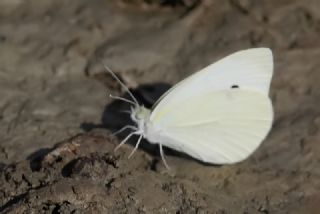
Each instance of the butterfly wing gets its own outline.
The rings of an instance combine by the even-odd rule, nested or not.
[[[260,144],[271,128],[273,115],[272,106],[269,98],[257,92],[245,90],[233,89],[228,91],[214,91],[205,93],[201,95],[177,104],[171,108],[165,108],[154,117],[152,121],[156,129],[163,131],[155,138],[160,140],[163,144],[176,150],[184,152],[192,156],[205,162],[220,164],[237,162],[242,160],[249,156]],[[164,116],[166,120],[166,126],[162,126],[158,123]]]
[[[259,92],[268,96],[273,70],[273,59],[271,50],[268,48],[253,48],[247,50],[239,51],[228,56],[206,67],[178,83],[169,90],[157,101],[153,107],[154,112],[155,112],[163,106],[161,105],[167,105],[167,103],[171,103],[180,102],[180,101],[204,92],[210,90],[216,90],[229,89],[233,86],[239,86],[243,89],[250,89]]]
[[[204,69],[181,82],[162,99],[154,109],[150,117],[153,131],[149,132],[147,138],[151,141],[156,141],[176,150],[186,153],[205,162],[220,164],[237,162],[242,160],[249,156],[260,144],[266,136],[271,127],[273,118],[273,112],[271,102],[268,96],[269,87],[272,74],[272,55],[269,49],[258,48],[260,49],[251,49],[233,54]],[[234,88],[231,86],[239,86]]]

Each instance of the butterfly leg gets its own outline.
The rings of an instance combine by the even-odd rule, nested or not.
[[[129,134],[125,139],[121,141],[119,145],[115,147],[117,148],[114,149],[114,153],[115,152],[124,144],[125,144],[128,139],[132,136],[136,134],[137,134],[137,132],[133,132]]]
[[[122,132],[127,129],[130,129],[136,131],[137,129],[137,127],[131,125],[127,125],[123,127],[119,130],[113,133],[113,135],[116,135]]]
[[[128,157],[129,160],[131,157],[138,148],[139,145],[142,139],[143,135],[141,134],[136,144],[134,149],[132,151]]]
[[[163,150],[162,145],[163,144],[159,144],[160,150],[160,155],[164,164],[168,171],[169,169],[170,171],[170,168],[167,163],[165,159]]]

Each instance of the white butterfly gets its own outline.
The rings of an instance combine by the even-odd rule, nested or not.
[[[273,59],[271,50],[267,48],[254,48],[234,53],[192,75],[174,86],[158,100],[151,110],[139,105],[136,99],[128,89],[106,65],[106,68],[120,83],[128,92],[133,101],[118,97],[113,97],[129,102],[135,106],[131,110],[131,117],[137,126],[125,126],[121,131],[127,128],[133,130],[116,148],[117,149],[127,141],[131,136],[136,135],[140,136],[133,151],[129,157],[136,151],[143,137],[151,143],[159,144],[161,157],[166,167],[169,168],[164,158],[162,146],[166,146],[173,149],[187,154],[206,163],[219,164],[229,164],[242,161],[255,151],[267,135],[271,128],[273,119],[273,110],[271,101],[268,94],[273,71]]]

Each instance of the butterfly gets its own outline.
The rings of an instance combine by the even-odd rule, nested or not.
[[[133,130],[116,148],[116,150],[134,135],[139,135],[138,141],[129,157],[137,150],[142,139],[146,139],[153,144],[159,144],[161,158],[165,166],[169,168],[164,157],[163,146],[182,152],[205,163],[218,164],[230,164],[242,161],[252,154],[259,146],[266,137],[272,127],[273,117],[273,109],[271,100],[268,95],[273,71],[273,60],[272,51],[268,48],[254,48],[236,52],[210,65],[188,77],[175,85],[170,89],[149,109],[139,104],[137,100],[130,91],[106,65],[104,66],[129,94],[132,100],[119,97],[111,97],[128,102],[132,105],[130,113],[131,119],[135,122],[135,126],[126,125],[121,131],[128,129]]]

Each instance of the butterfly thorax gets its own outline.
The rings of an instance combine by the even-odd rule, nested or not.
[[[131,109],[131,118],[136,124],[139,132],[144,135],[146,133],[147,125],[148,121],[149,123],[149,119],[150,117],[151,111],[143,106],[137,106]]]

